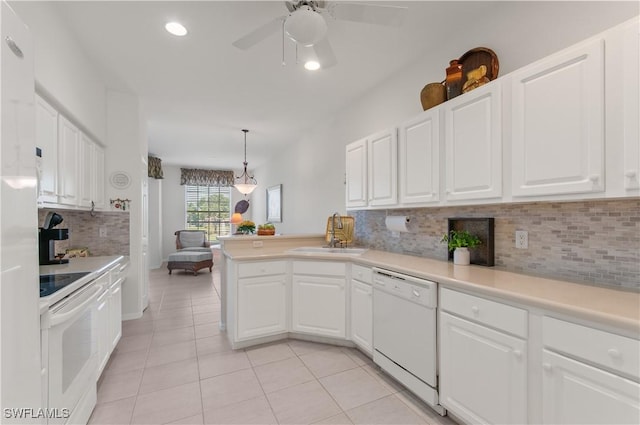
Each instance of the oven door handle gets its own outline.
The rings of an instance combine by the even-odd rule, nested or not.
[[[74,308],[70,311],[63,313],[53,313],[50,318],[49,323],[51,327],[55,326],[66,321],[75,316],[84,310],[88,306],[96,300],[96,296],[104,289],[102,285],[98,285],[94,290],[91,296],[90,296],[78,306]]]

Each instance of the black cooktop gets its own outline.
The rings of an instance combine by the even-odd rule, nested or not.
[[[40,297],[44,297],[52,294],[68,285],[85,276],[91,272],[78,272],[76,273],[67,273],[51,275],[40,275]]]

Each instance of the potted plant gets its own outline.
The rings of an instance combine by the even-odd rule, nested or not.
[[[271,223],[267,222],[267,223],[259,225],[258,227],[257,234],[260,235],[275,235],[275,226]]]
[[[453,251],[454,264],[461,265],[470,265],[470,253],[468,249],[476,247],[482,243],[478,236],[470,234],[467,230],[452,230],[447,234],[443,235],[441,242],[447,242],[449,251]]]
[[[249,220],[245,220],[240,223],[237,228],[237,232],[239,233],[246,234],[253,234],[255,231],[255,223]]]

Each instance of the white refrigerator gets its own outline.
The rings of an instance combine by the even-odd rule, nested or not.
[[[39,289],[35,149],[34,66],[32,39],[28,29],[20,20],[6,2],[2,0],[0,12],[1,31],[0,94],[1,99],[0,194],[0,410],[0,423],[42,423],[36,416],[41,406]]]

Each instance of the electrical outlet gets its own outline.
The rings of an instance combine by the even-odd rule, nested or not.
[[[253,241],[253,243],[252,244],[254,248],[259,248],[263,247],[263,241]]]
[[[520,249],[528,249],[528,232],[526,231],[516,231],[515,234],[515,248]]]
[[[99,229],[99,236],[102,237],[107,237],[107,230],[106,226],[101,226]]]

